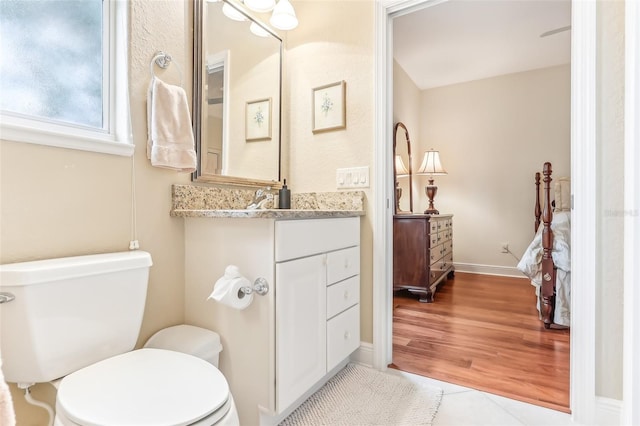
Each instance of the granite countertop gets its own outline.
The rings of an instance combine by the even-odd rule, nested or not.
[[[364,202],[364,191],[353,191],[301,193],[292,194],[291,209],[282,209],[270,208],[251,210],[243,208],[251,203],[255,191],[248,190],[208,187],[193,185],[176,185],[172,185],[172,208],[169,214],[174,217],[217,218],[258,218],[281,219],[296,219],[342,217],[353,217],[365,215]],[[277,206],[277,195],[264,207]]]
[[[354,217],[361,216],[365,214],[364,210],[329,210],[309,209],[305,210],[299,209],[275,209],[237,210],[212,209],[210,210],[173,210],[169,213],[174,217],[209,218],[255,218],[278,219],[297,219],[320,218],[345,217]]]

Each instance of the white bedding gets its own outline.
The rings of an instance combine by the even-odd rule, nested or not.
[[[571,227],[569,210],[561,212],[554,212],[551,227],[553,234],[552,258],[557,268],[556,295],[556,303],[553,321],[559,325],[570,326],[570,294],[571,280],[570,231]],[[541,287],[541,263],[543,252],[541,240],[543,227],[541,223],[533,240],[516,267],[527,276],[535,287],[538,298],[537,307],[540,311],[540,302],[539,295]]]

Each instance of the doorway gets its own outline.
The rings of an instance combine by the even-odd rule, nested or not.
[[[592,314],[595,310],[595,263],[594,259],[595,235],[591,230],[595,229],[596,195],[589,189],[595,186],[595,175],[588,172],[595,169],[595,75],[595,3],[573,1],[572,6],[572,64],[571,77],[573,90],[571,97],[572,114],[571,119],[571,170],[574,196],[573,219],[572,251],[573,279],[583,285],[572,294],[571,383],[571,410],[576,421],[589,421],[595,417],[595,319]],[[378,0],[375,7],[376,31],[376,127],[375,159],[377,173],[375,185],[376,189],[374,235],[380,236],[374,243],[374,330],[373,365],[379,369],[385,369],[392,359],[392,290],[389,284],[392,280],[391,271],[391,234],[393,189],[391,161],[388,143],[392,136],[392,112],[389,107],[392,96],[391,46],[392,22],[393,18],[427,6],[438,4],[439,0]]]
[[[534,171],[541,171],[544,161],[552,161],[554,182],[570,173],[570,5],[566,0],[549,2],[475,1],[452,0],[393,18],[393,75],[394,119],[408,125],[411,130],[411,148],[416,155],[412,170],[417,170],[423,153],[435,149],[449,175],[435,176],[439,188],[436,204],[441,214],[453,214],[454,254],[457,278],[441,283],[443,298],[436,295],[434,305],[422,306],[403,291],[394,294],[394,367],[477,388],[480,382],[482,389],[567,411],[569,398],[568,333],[552,344],[537,320],[537,313],[531,314],[531,321],[522,329],[512,308],[519,304],[516,294],[528,296],[535,311],[534,289],[525,279],[511,279],[512,291],[497,278],[487,282],[486,277],[497,275],[522,276],[515,266],[533,237]],[[394,258],[394,284],[410,282],[419,264],[409,260],[418,250],[405,250]],[[423,190],[426,176],[414,175],[415,213],[421,213],[427,205]],[[529,370],[536,379],[522,387],[516,377],[526,377]],[[408,219],[403,216],[394,217],[394,233]],[[502,314],[489,310],[480,315],[485,306],[505,306]],[[439,311],[449,319],[435,329],[439,317],[430,313]],[[461,357],[440,357],[454,347]],[[509,241],[506,255],[499,251],[500,241]],[[524,313],[531,309],[525,298],[519,306]],[[537,380],[541,370],[551,370],[545,380]],[[466,327],[460,327],[463,317],[471,320]],[[485,288],[486,292],[474,292],[473,286]],[[475,340],[480,334],[489,346]],[[476,295],[473,301],[466,301],[466,294]],[[458,272],[474,272],[482,275],[465,275]],[[438,251],[430,250],[434,262]],[[513,313],[511,325],[506,312]],[[416,321],[418,313],[426,322]],[[523,362],[529,353],[531,362]]]

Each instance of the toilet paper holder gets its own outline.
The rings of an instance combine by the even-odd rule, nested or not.
[[[268,293],[269,287],[268,283],[266,279],[261,277],[257,277],[253,284],[253,287],[246,286],[239,288],[243,293],[247,295],[254,293],[254,292],[259,295],[265,295]]]

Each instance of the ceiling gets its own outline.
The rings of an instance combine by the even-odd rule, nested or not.
[[[570,31],[564,31],[541,38],[542,33],[571,25],[571,0],[449,0],[393,19],[393,45],[394,59],[421,90],[501,75],[570,63]]]

